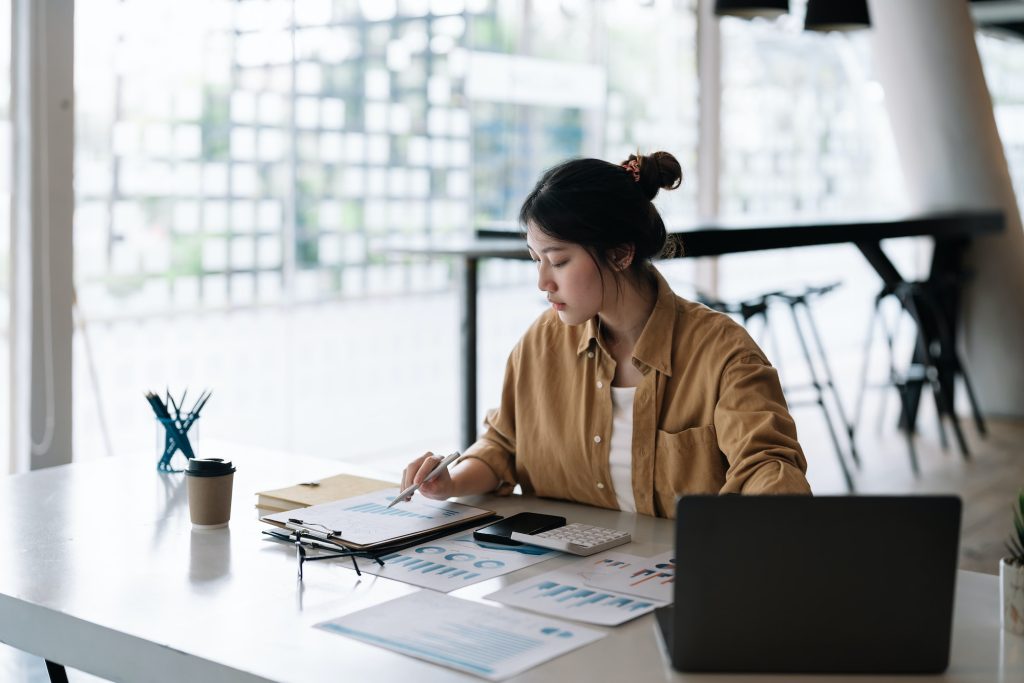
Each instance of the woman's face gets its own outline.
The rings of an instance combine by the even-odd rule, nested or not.
[[[538,270],[538,286],[556,311],[564,324],[577,325],[586,322],[601,310],[605,296],[604,287],[599,267],[585,248],[577,244],[558,240],[529,225],[527,229],[527,245]]]

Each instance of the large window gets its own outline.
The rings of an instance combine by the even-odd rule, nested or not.
[[[1019,207],[1024,206],[1024,80],[1020,77],[1024,69],[1024,34],[987,31],[977,33],[977,43],[989,91],[992,98],[999,134],[1003,144]]]
[[[761,218],[770,216],[883,214],[900,207],[902,181],[888,122],[882,87],[872,74],[869,31],[823,34],[801,30],[802,18],[794,6],[794,13],[772,22],[724,18],[720,21],[722,52],[722,147],[720,212],[725,215],[747,214]]]
[[[519,202],[544,167],[569,156],[590,155],[619,160],[636,147],[670,149],[693,170],[696,140],[695,14],[692,1],[605,0],[591,3],[472,0],[333,1],[329,0],[80,0],[76,4],[76,275],[81,322],[75,348],[75,446],[78,456],[153,449],[153,431],[140,391],[165,385],[215,388],[202,434],[347,458],[373,453],[405,458],[416,449],[455,446],[456,315],[449,262],[388,257],[380,245],[470,233],[475,226],[514,218]],[[540,311],[523,291],[507,306],[504,291],[533,282],[526,264],[494,262],[484,272],[481,407],[493,405],[505,355],[527,322]],[[694,184],[661,200],[669,218],[692,214]]]
[[[722,61],[720,208],[722,216],[764,222],[822,218],[854,218],[897,213],[902,209],[903,181],[885,107],[883,88],[873,75],[869,31],[823,34],[803,31],[803,3],[793,1],[790,14],[771,22],[724,18],[720,21]],[[842,282],[842,286],[813,303],[821,335],[849,414],[859,385],[872,293],[881,288],[881,281],[852,244],[732,255],[719,259],[720,291],[725,298],[738,300],[776,290],[800,291],[807,286]],[[807,405],[797,388],[811,381],[787,310],[772,311],[773,335],[759,335],[795,406]],[[927,259],[927,245],[921,241],[889,242],[883,246],[900,269],[910,278],[920,273]],[[812,442],[827,443],[824,423],[816,409],[794,411],[800,433]],[[835,468],[832,456],[815,459],[815,468]],[[874,414],[866,422],[874,425]]]

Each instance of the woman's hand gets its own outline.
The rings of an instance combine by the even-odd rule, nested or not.
[[[421,482],[433,471],[443,458],[428,452],[411,462],[404,470],[401,485],[401,490]],[[425,497],[437,500],[444,500],[455,495],[455,487],[447,467],[431,480],[422,485],[418,490]],[[411,499],[411,495],[405,499]]]

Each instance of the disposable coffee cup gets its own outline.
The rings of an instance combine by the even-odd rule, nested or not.
[[[218,458],[201,459],[193,458],[189,462],[185,472],[188,483],[188,493],[190,516],[194,528],[203,529],[212,529],[226,527],[230,518],[234,468],[231,463]]]

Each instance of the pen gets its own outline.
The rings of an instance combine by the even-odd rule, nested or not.
[[[460,452],[456,451],[447,456],[442,460],[436,466],[420,483],[411,485],[401,492],[388,504],[387,508],[391,507],[401,500],[418,490],[422,484],[430,481],[448,467],[454,460],[460,456]]]

